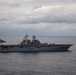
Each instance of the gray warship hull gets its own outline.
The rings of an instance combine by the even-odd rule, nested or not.
[[[30,47],[28,46],[14,45],[0,45],[0,52],[45,52],[58,51],[68,51],[69,47],[73,46],[71,45],[73,44],[51,44],[53,45],[43,46],[37,46],[33,47],[35,46]]]

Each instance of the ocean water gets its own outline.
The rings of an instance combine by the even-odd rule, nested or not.
[[[19,52],[11,53],[0,53],[0,75],[76,75],[76,37],[37,37],[41,42],[54,43],[62,44],[66,43],[69,44],[73,44],[73,46],[69,48],[69,51],[67,52],[48,52],[32,53],[17,53]],[[20,43],[23,38],[24,37],[0,37],[8,42],[5,43],[8,44],[16,44]],[[31,39],[31,37],[28,38]]]

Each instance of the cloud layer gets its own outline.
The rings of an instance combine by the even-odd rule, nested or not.
[[[5,1],[7,0],[4,0],[0,1],[0,36],[5,35],[4,33],[4,29],[6,33],[7,30],[7,34],[8,34],[10,30],[10,33],[14,32],[13,30],[20,32],[22,31],[24,33],[25,31],[29,33],[31,32],[40,35],[38,34],[43,35],[41,34],[48,35],[61,35],[62,37],[62,32],[64,36],[69,35],[71,35],[76,36],[75,31],[76,33],[76,1],[74,0],[63,0],[65,1],[57,0],[30,0],[32,1],[28,0],[9,0]],[[47,33],[49,32],[53,32],[53,34],[51,33]],[[15,35],[19,33],[14,33]],[[67,35],[66,33],[67,31]]]

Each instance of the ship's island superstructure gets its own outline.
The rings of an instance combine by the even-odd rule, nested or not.
[[[14,45],[3,45],[2,42],[6,42],[4,40],[0,40],[1,43],[0,48],[0,52],[45,52],[50,51],[48,52],[55,51],[68,51],[69,47],[73,45],[71,44],[55,44],[41,43],[39,40],[38,41],[34,35],[32,40],[30,40],[28,39],[28,35],[25,35],[24,39],[22,40],[20,44]]]

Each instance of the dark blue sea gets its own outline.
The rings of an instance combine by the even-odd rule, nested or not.
[[[0,75],[76,75],[76,38],[75,36],[61,37],[49,37],[45,36],[47,37],[37,37],[41,42],[54,43],[63,44],[67,43],[65,44],[73,44],[73,46],[69,48],[69,51],[67,52],[42,52],[38,53],[40,52],[36,53],[20,53],[16,52],[12,53],[0,53]],[[6,44],[16,44],[20,43],[23,38],[23,37],[0,37],[1,38],[2,38],[2,39],[7,41]],[[31,37],[28,38],[31,39]]]

